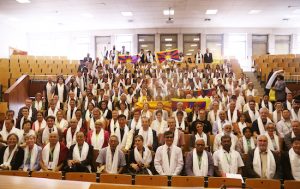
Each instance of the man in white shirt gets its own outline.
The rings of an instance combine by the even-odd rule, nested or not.
[[[164,134],[165,144],[162,146],[158,147],[158,148],[155,155],[154,164],[155,168],[159,175],[178,175],[180,174],[184,164],[183,159],[182,152],[181,148],[180,148],[173,144],[174,137],[174,133],[170,131],[166,131]]]
[[[20,134],[20,130],[12,126],[14,126],[13,120],[9,119],[6,119],[5,122],[6,129],[1,131],[0,134],[0,142],[2,142],[6,143],[7,139],[7,136],[12,133],[13,133],[19,136]],[[2,141],[1,139],[2,136]]]
[[[221,136],[221,140],[222,148],[214,152],[213,156],[215,169],[216,176],[221,177],[226,177],[226,174],[241,174],[242,169],[241,169],[244,165],[243,161],[240,155],[237,151],[231,149],[231,137],[227,135]]]
[[[284,138],[284,136],[291,132],[292,130],[290,115],[290,111],[288,109],[284,109],[286,110],[283,110],[282,115],[283,119],[280,120],[276,125],[277,130],[279,137]]]

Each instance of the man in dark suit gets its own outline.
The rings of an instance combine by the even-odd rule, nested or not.
[[[212,53],[210,53],[208,48],[207,47],[206,52],[204,55],[204,63],[209,64],[213,62],[213,60]]]
[[[300,160],[299,162],[300,154],[300,137],[297,137],[292,139],[292,148],[288,151],[282,154],[282,159],[281,163],[283,168],[283,179],[288,180],[300,180],[299,168]]]
[[[83,61],[86,62],[92,62],[92,58],[91,58],[89,53],[88,52],[86,58],[85,56]]]
[[[18,113],[18,118],[19,120],[23,117],[22,112],[23,108],[26,107],[29,109],[29,115],[30,119],[32,122],[36,121],[36,116],[37,112],[36,107],[35,109],[32,105],[32,99],[28,98],[25,101],[25,106],[20,109]]]
[[[268,149],[268,140],[266,136],[264,135],[259,135],[257,141],[257,147],[254,149],[248,152],[248,158],[246,162],[246,167],[245,171],[244,176],[247,176],[249,178],[256,178],[275,179],[279,179],[283,176],[282,175],[280,160],[279,156],[274,152]]]

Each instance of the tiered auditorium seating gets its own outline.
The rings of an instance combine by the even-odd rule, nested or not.
[[[296,75],[300,76],[300,58],[293,54],[288,54],[286,55],[264,55],[256,57],[254,57],[254,65],[259,77],[260,77],[261,82],[266,82],[268,75],[271,71],[273,69],[274,71],[278,70],[283,69],[284,71],[285,80],[289,81],[292,80],[299,80],[300,78]]]
[[[45,76],[41,78],[43,78],[47,75],[58,75],[56,74],[72,75],[76,73],[79,62],[78,60],[69,60],[65,57],[52,56],[30,56],[18,55],[14,55],[7,59],[0,59],[0,68],[1,72],[0,77],[0,82],[3,87],[2,91],[4,91],[18,79],[21,75],[26,74],[37,77],[40,76]]]

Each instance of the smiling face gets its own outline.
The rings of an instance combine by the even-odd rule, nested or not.
[[[9,137],[7,139],[7,143],[8,147],[15,147],[18,142],[18,137],[15,135],[9,135]]]
[[[82,146],[85,140],[85,137],[83,132],[78,132],[76,135],[76,141],[79,146]]]

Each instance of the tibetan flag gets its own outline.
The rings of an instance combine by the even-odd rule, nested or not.
[[[208,98],[204,98],[182,99],[173,98],[171,99],[172,105],[172,110],[175,111],[177,107],[177,103],[180,102],[184,103],[183,104],[183,108],[187,113],[192,111],[193,108],[196,103],[200,108],[201,109],[208,109],[210,103],[210,99]]]
[[[175,60],[173,61],[178,61],[180,60],[179,55],[178,49],[173,49],[175,50],[169,50],[158,52],[156,53],[159,64],[160,63],[164,62],[166,60],[170,61]]]
[[[137,55],[129,56],[131,55],[119,55],[118,57],[118,61],[121,63],[133,63],[133,64],[137,63],[139,56]]]

